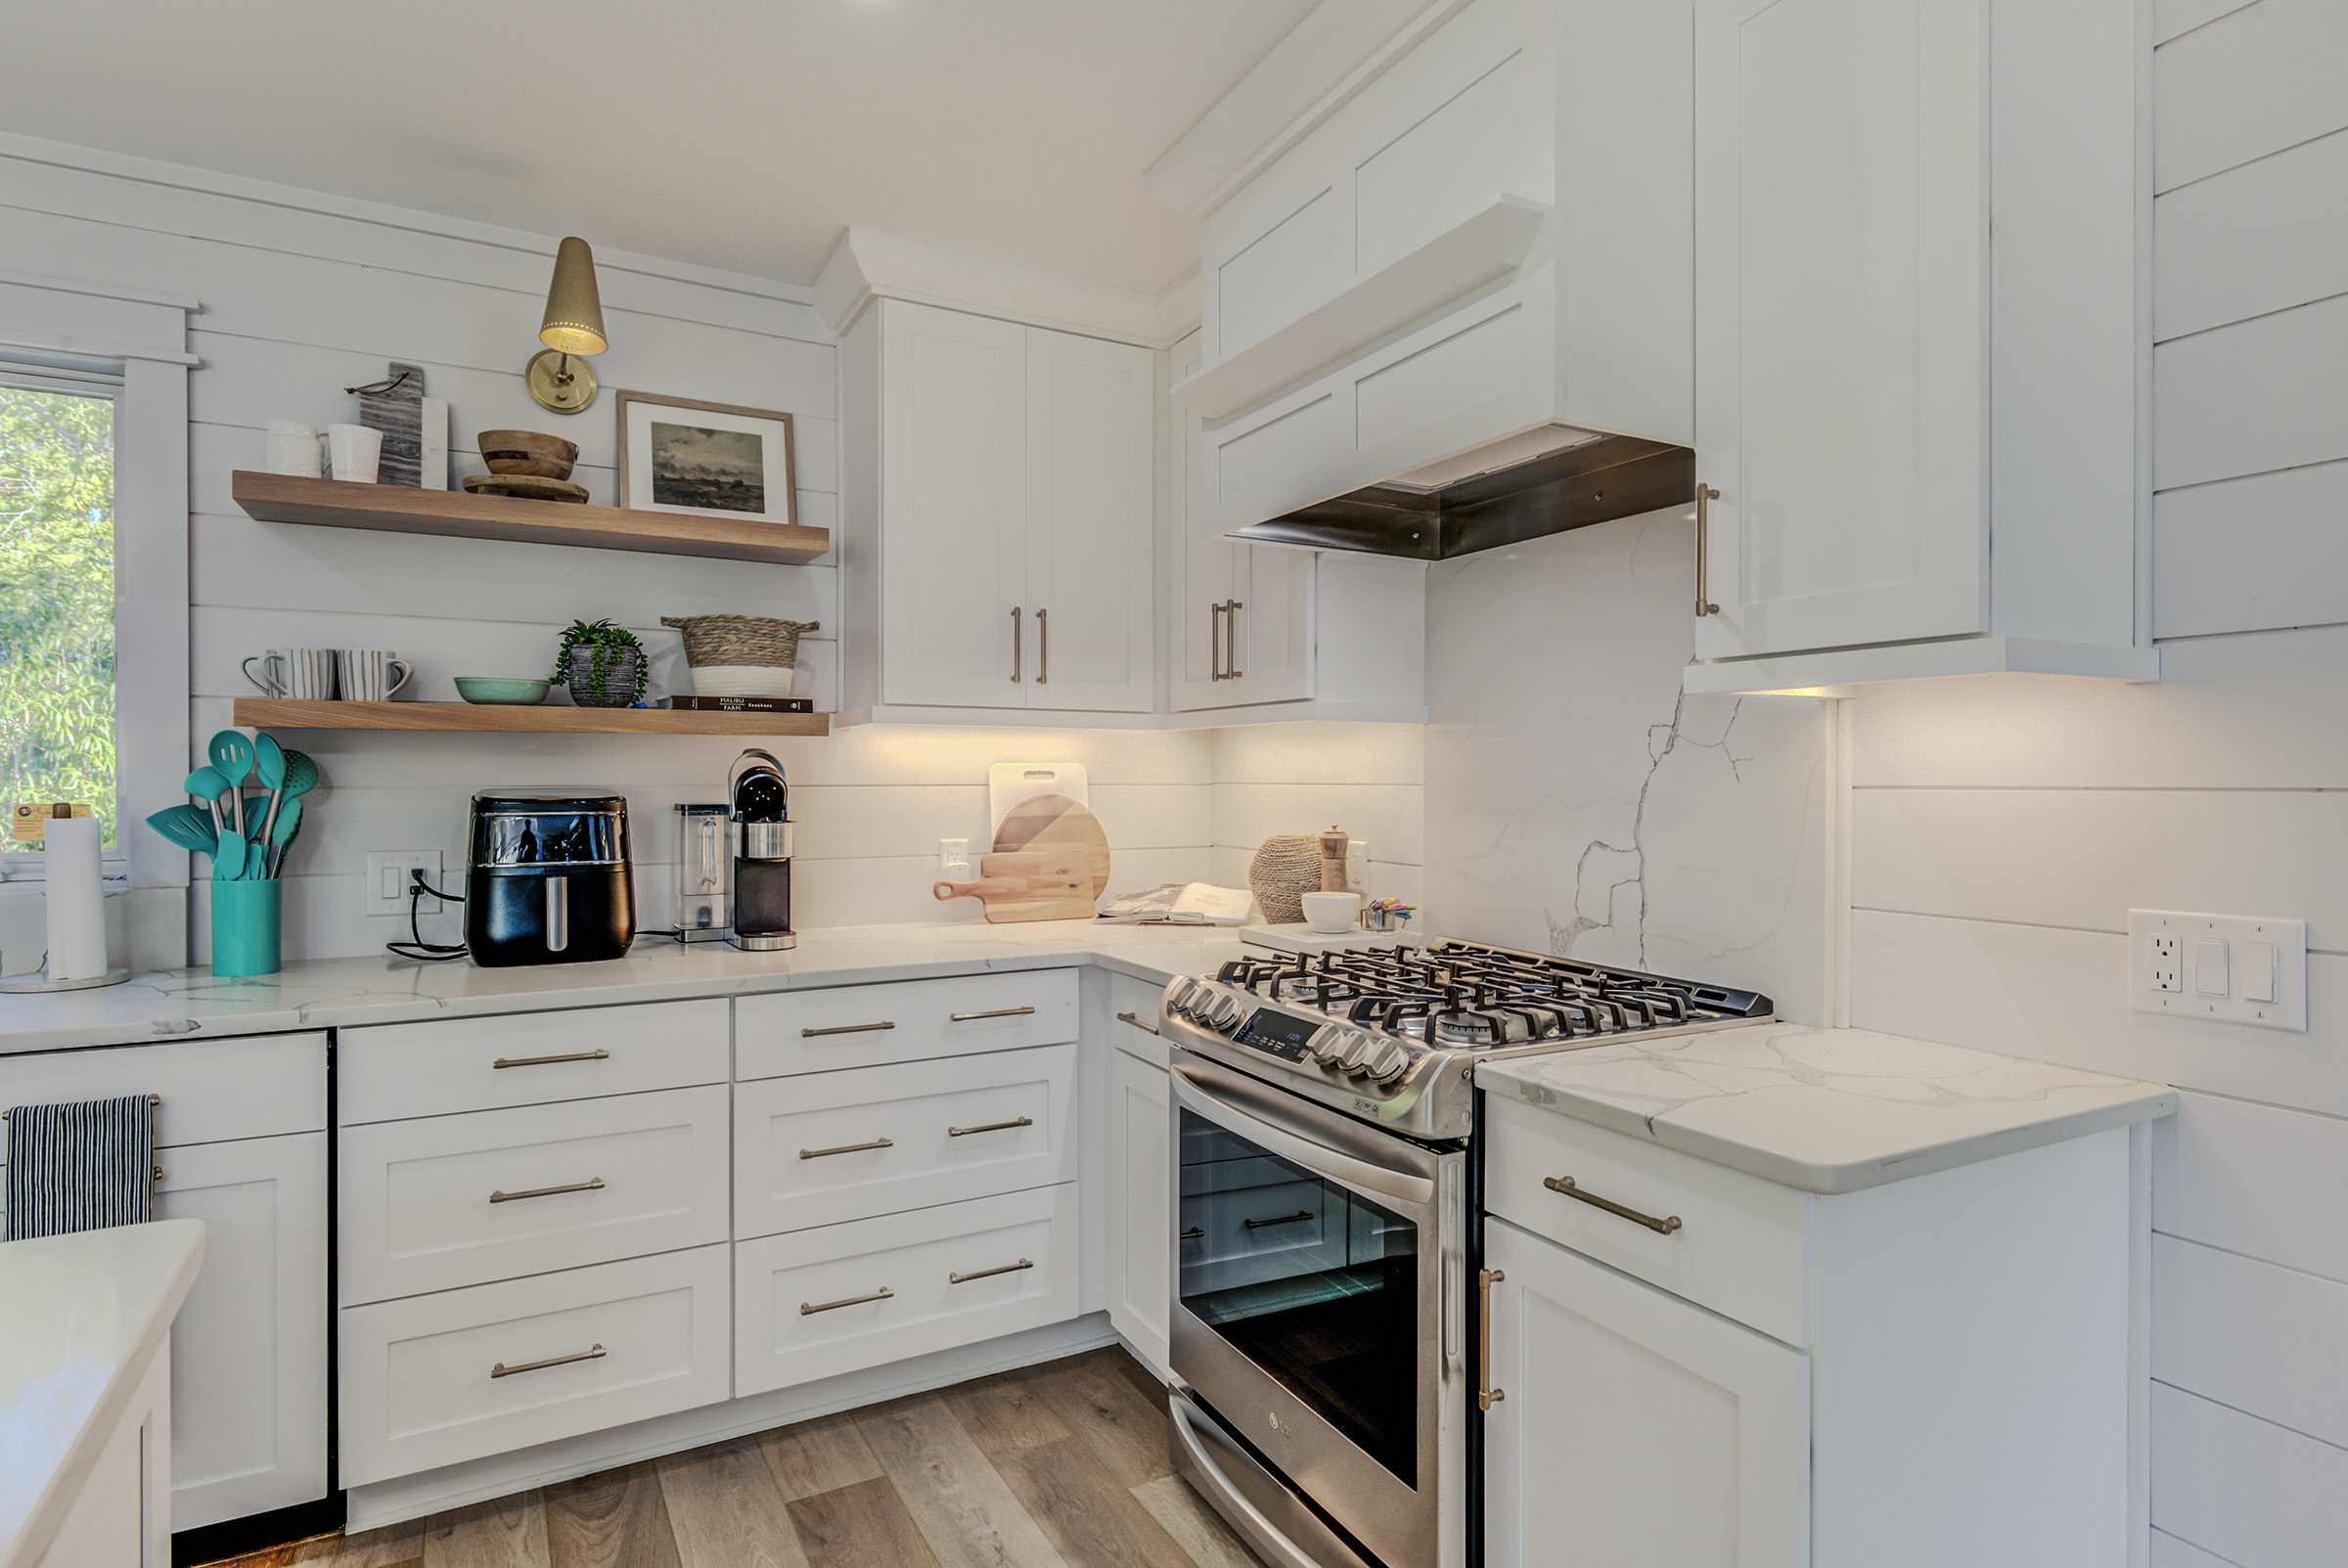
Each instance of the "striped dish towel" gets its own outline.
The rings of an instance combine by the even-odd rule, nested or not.
[[[95,1101],[12,1107],[7,1114],[6,1226],[0,1239],[15,1240],[146,1222],[152,1218],[154,1109],[148,1095],[137,1095]]]

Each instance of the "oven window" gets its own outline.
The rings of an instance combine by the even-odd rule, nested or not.
[[[1419,1334],[1416,1225],[1185,1108],[1181,1113],[1180,1233],[1180,1304],[1404,1482],[1416,1487]]]

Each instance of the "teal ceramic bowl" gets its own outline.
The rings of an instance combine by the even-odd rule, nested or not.
[[[473,677],[455,677],[455,686],[465,702],[476,704],[536,705],[544,702],[552,682],[541,679]]]

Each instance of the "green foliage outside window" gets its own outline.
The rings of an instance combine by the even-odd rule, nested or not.
[[[109,845],[115,843],[113,403],[108,398],[0,385],[0,812],[16,801],[80,801],[96,807]],[[38,848],[17,845],[0,831],[0,848]]]

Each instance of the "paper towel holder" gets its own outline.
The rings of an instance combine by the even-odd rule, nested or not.
[[[114,967],[108,970],[103,976],[59,980],[48,980],[46,970],[37,971],[37,977],[23,975],[0,979],[0,994],[17,994],[54,992],[103,987],[122,983],[130,978],[130,970],[126,967]]]

